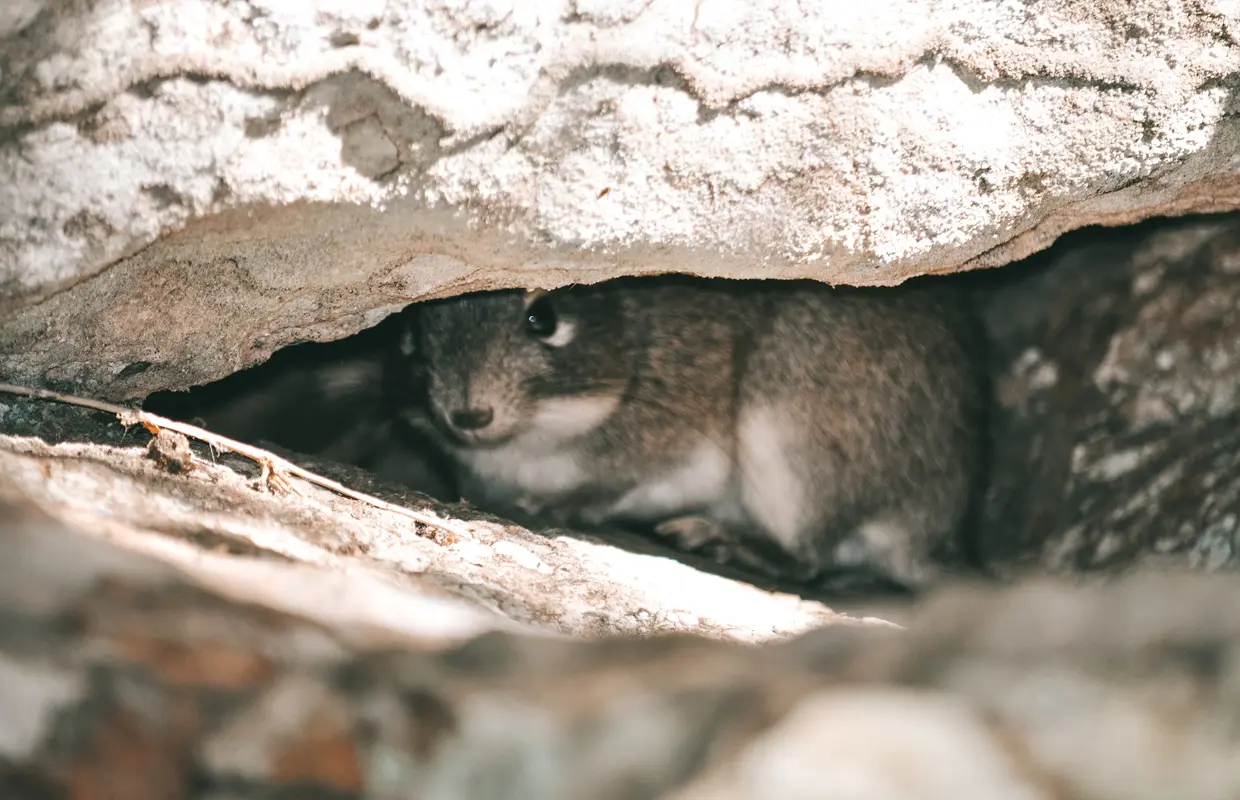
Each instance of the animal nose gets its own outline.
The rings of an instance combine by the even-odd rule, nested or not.
[[[493,421],[494,413],[492,407],[472,408],[451,412],[451,421],[454,426],[462,430],[477,430],[487,427]]]

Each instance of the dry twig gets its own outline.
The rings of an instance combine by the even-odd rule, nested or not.
[[[294,476],[312,484],[373,507],[409,518],[419,523],[448,532],[455,537],[470,538],[469,534],[429,513],[406,508],[353,489],[297,465],[271,452],[212,432],[198,426],[169,419],[144,411],[102,401],[69,395],[45,389],[34,389],[0,382],[0,393],[4,393],[59,402],[114,414],[125,427],[141,424],[151,435],[156,435],[162,430],[169,430],[203,442],[220,451],[232,452],[254,461],[261,468],[260,483],[275,491],[288,491],[294,489],[285,476]]]

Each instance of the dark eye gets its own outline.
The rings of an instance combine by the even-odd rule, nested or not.
[[[526,311],[526,322],[527,330],[533,335],[540,338],[546,338],[555,334],[557,327],[557,319],[550,301],[547,297],[540,297],[529,305]]]

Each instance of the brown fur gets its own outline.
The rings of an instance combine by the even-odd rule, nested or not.
[[[777,545],[802,579],[838,568],[866,568],[905,585],[922,585],[934,575],[929,554],[959,532],[975,493],[982,454],[983,395],[972,322],[960,298],[943,287],[926,284],[889,289],[835,289],[813,282],[729,281],[670,277],[620,280],[533,296],[517,292],[481,293],[422,304],[406,368],[417,372],[427,394],[409,398],[410,420],[433,436],[456,466],[464,497],[500,512],[518,510],[577,524],[629,523],[656,528],[689,544],[728,538]],[[531,333],[525,319],[534,301],[549,303],[562,334],[570,324],[576,334],[556,346]],[[464,434],[452,424],[453,411],[486,407],[494,413],[490,426]],[[548,409],[550,401],[585,397],[596,400]]]

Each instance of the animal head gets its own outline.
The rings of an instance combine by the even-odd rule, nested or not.
[[[633,373],[639,335],[626,323],[628,315],[622,295],[594,287],[575,287],[552,292],[501,291],[471,294],[420,304],[416,321],[401,344],[406,356],[421,369],[425,394],[424,412],[435,427],[461,446],[490,447],[514,440],[560,442],[596,428],[616,409]]]

